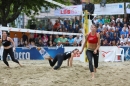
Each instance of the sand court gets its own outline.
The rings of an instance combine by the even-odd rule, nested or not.
[[[65,65],[67,65],[67,61],[63,62],[63,65],[62,65],[60,70],[53,70],[49,65],[48,61],[44,60],[45,61],[32,61],[28,60],[30,61],[20,61],[23,66],[24,67],[20,67],[15,63],[11,61],[9,61],[9,62],[11,69],[6,68],[5,64],[1,61],[0,62],[0,86],[129,86],[130,84],[130,62],[123,62],[125,63],[120,62],[110,63],[112,62],[105,63],[107,62],[101,62],[99,63],[99,67],[96,74],[95,73],[95,78],[94,80],[90,80],[91,76],[88,66],[88,63],[84,63],[79,61],[75,61],[72,63],[74,63],[72,68]]]

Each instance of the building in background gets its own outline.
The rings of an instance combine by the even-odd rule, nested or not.
[[[62,17],[60,16],[55,16],[54,14],[54,10],[56,9],[50,9],[52,8],[45,9],[43,6],[40,12],[39,10],[39,15],[34,16],[37,20],[38,18],[38,22],[39,20],[44,26],[46,23],[48,18],[50,18],[54,24],[55,21],[54,19],[55,19],[59,17]],[[18,28],[26,28],[27,24],[28,24],[28,20],[32,19],[24,14],[23,16],[22,14],[20,15],[19,16],[15,21],[15,27]],[[70,0],[70,2],[74,5],[76,5],[81,4],[81,0]],[[33,25],[33,20],[32,23]],[[35,26],[34,25],[34,27],[35,27]]]

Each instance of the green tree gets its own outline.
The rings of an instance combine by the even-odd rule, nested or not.
[[[36,13],[37,15],[40,9],[41,11],[41,6],[43,6],[47,8],[48,7],[54,8],[58,7],[60,7],[56,5],[51,3],[44,0],[0,0],[0,22],[3,26],[7,26],[7,23],[11,23],[12,22],[22,13],[24,13],[28,16],[30,16],[33,12],[34,16]],[[52,0],[54,1],[65,4],[66,5],[70,4],[69,1],[71,0]]]

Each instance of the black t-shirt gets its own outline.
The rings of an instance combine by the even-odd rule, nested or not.
[[[64,60],[65,60],[71,57],[71,53],[73,52],[69,51],[71,52],[65,52],[64,55]]]

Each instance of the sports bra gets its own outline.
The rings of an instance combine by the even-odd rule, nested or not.
[[[71,57],[71,53],[73,52],[69,51],[71,52],[66,52],[62,55],[64,55],[64,60],[65,60]]]
[[[11,45],[11,42],[7,40],[7,37],[4,41],[2,37],[2,44],[5,48],[6,47]]]
[[[88,43],[94,43],[92,44],[98,43],[98,41],[97,32],[95,35],[91,35],[91,34],[90,32],[87,38]]]

